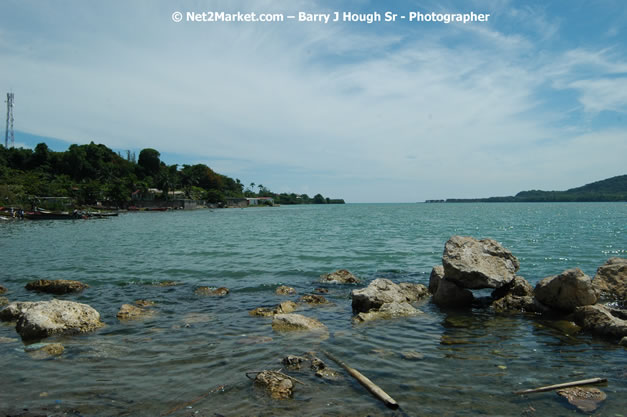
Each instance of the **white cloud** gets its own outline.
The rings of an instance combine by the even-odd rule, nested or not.
[[[80,142],[94,140],[115,148],[151,147],[167,152],[196,155],[218,171],[278,188],[299,183],[301,187],[357,201],[372,199],[403,200],[516,193],[521,188],[555,187],[564,171],[594,155],[594,142],[615,145],[623,130],[586,135],[556,127],[561,109],[549,110],[540,103],[541,88],[575,89],[586,111],[624,111],[626,87],[619,80],[579,78],[582,68],[595,73],[616,74],[627,69],[626,64],[610,50],[592,52],[582,49],[566,51],[553,60],[542,54],[529,60],[535,41],[520,33],[502,33],[490,25],[448,26],[436,35],[429,32],[358,30],[356,25],[285,24],[242,24],[174,23],[169,20],[172,10],[193,10],[191,5],[146,2],[102,8],[102,17],[81,23],[92,31],[77,31],[56,10],[55,36],[48,40],[45,32],[22,38],[0,31],[0,78],[11,83],[17,95],[16,126],[25,131]],[[215,8],[268,10],[277,8],[276,3],[215,3]],[[543,12],[521,9],[520,13],[542,17],[534,24],[557,31],[560,24],[550,22]],[[567,164],[561,147],[545,146],[539,155],[537,142],[547,139],[568,142]],[[255,167],[272,167],[298,177],[277,181],[263,169],[251,174]],[[600,171],[609,172],[622,165],[611,156]],[[574,172],[568,178],[585,182],[590,173]],[[317,9],[309,2],[289,6],[295,8]],[[58,41],[76,36],[76,43]],[[494,7],[509,7],[501,2]]]

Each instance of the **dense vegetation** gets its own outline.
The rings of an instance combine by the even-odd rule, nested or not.
[[[446,202],[596,202],[627,201],[627,175],[621,175],[564,191],[549,191],[533,190],[520,192],[514,196],[482,198],[480,199],[447,199]]]
[[[225,203],[227,198],[260,197],[272,197],[277,204],[314,204],[343,203],[343,200],[331,200],[318,194],[312,198],[306,195],[288,194],[275,194],[259,183],[256,193],[254,182],[246,187],[240,181],[215,172],[205,164],[187,165],[168,165],[160,160],[160,153],[154,149],[143,149],[136,160],[134,153],[129,152],[124,156],[113,151],[104,145],[91,143],[86,145],[71,145],[66,152],[51,151],[45,143],[38,144],[34,150],[21,148],[6,148],[0,145],[0,205],[30,206],[37,198],[45,196],[70,197],[78,205],[91,205],[100,202],[105,205],[124,207],[131,205],[133,196],[140,199],[150,197],[160,199],[186,198],[214,203]],[[154,189],[160,192],[156,195]]]

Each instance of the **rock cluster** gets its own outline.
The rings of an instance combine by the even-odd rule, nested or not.
[[[77,293],[82,291],[89,286],[79,281],[71,280],[65,280],[61,279],[59,280],[39,280],[28,283],[25,287],[28,291],[29,290],[59,295],[70,293]]]
[[[7,321],[17,321],[16,329],[23,339],[37,339],[59,334],[63,335],[90,332],[102,327],[104,323],[100,321],[100,314],[94,309],[88,305],[70,301],[54,300],[49,301],[29,302],[15,302],[10,304],[0,312],[0,319]]]
[[[424,285],[418,284],[406,283],[396,284],[387,279],[380,278],[374,280],[365,288],[351,291],[352,303],[352,308],[355,315],[354,320],[360,322],[386,318],[390,318],[420,314],[421,312],[412,306],[410,303],[415,302],[427,295],[428,291]]]

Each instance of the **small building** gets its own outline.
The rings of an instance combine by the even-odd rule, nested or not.
[[[241,208],[249,206],[248,199],[244,198],[226,198],[226,203],[227,207],[236,207]]]

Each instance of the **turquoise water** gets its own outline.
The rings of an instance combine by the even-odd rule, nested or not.
[[[7,222],[0,224],[0,283],[9,289],[10,300],[39,300],[51,297],[25,291],[24,284],[35,279],[77,279],[92,286],[82,294],[59,297],[89,304],[98,310],[108,326],[90,335],[50,339],[64,343],[65,353],[56,359],[35,360],[23,351],[22,342],[0,343],[0,410],[30,408],[92,416],[162,415],[183,404],[193,403],[167,415],[354,416],[403,414],[387,410],[349,377],[339,381],[323,381],[304,371],[292,374],[307,386],[296,385],[293,399],[280,402],[270,399],[246,378],[245,372],[279,368],[282,356],[327,348],[361,371],[397,400],[406,415],[568,415],[574,412],[552,392],[517,398],[510,391],[595,376],[608,378],[608,399],[600,410],[602,415],[620,415],[627,409],[627,353],[625,349],[584,334],[568,335],[549,322],[528,316],[503,316],[480,310],[465,312],[442,311],[427,301],[418,307],[425,313],[415,317],[357,325],[351,325],[350,286],[328,285],[330,306],[304,307],[298,312],[318,319],[329,327],[329,339],[273,332],[269,319],[248,316],[251,309],[298,297],[278,297],[273,291],[280,283],[295,287],[299,295],[313,291],[320,274],[345,267],[367,282],[377,277],[427,284],[431,266],[440,263],[445,240],[456,234],[497,239],[520,259],[520,274],[532,282],[575,266],[591,276],[611,256],[627,257],[627,205],[623,203],[556,204],[359,204],[155,213],[130,213],[103,220],[75,221]],[[157,301],[153,318],[120,324],[115,315],[121,305],[140,298]],[[192,291],[200,285],[227,286],[232,292],[224,298],[198,297]],[[18,338],[11,324],[0,324],[0,337]],[[420,352],[425,359],[410,362],[400,355],[406,351]],[[149,285],[168,279],[181,284],[170,288]]]

